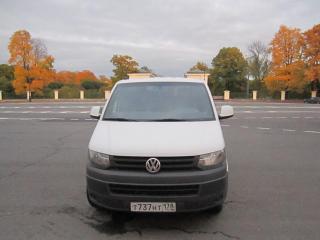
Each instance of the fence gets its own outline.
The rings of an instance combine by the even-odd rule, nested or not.
[[[319,96],[319,93],[315,91],[304,92],[300,93],[287,91],[288,92],[275,92],[271,93],[266,90],[256,91],[251,90],[248,92],[234,92],[225,90],[222,94],[218,94],[212,93],[213,96],[217,96],[221,99],[229,100],[230,99],[235,99],[272,100],[302,99],[309,98],[312,96]],[[53,90],[49,88],[44,89],[42,92],[32,92],[32,99],[56,99],[54,100],[63,99],[105,99],[110,96],[110,92],[103,89],[97,89],[81,90],[66,86],[65,86],[58,90]],[[14,95],[14,93],[8,93],[0,90],[1,92],[0,96],[0,100],[7,99],[27,99],[27,93],[19,95]],[[256,99],[253,97],[256,96]]]
[[[316,91],[311,91],[307,92],[307,91],[301,93],[286,91],[281,91],[270,93],[266,90],[259,91],[255,90],[251,90],[248,92],[233,92],[226,90],[225,90],[222,97],[224,100],[237,99],[242,99],[263,100],[282,100],[295,99],[300,100],[312,97],[318,96],[320,94]],[[214,93],[211,95],[216,96]]]

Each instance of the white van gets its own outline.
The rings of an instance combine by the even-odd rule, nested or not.
[[[233,108],[229,106],[222,106],[218,114],[209,90],[206,84],[201,80],[194,80],[183,78],[149,78],[151,79],[123,80],[119,81],[114,87],[110,98],[102,109],[100,106],[91,108],[91,117],[99,119],[89,144],[89,161],[87,167],[87,193],[88,201],[93,207],[119,211],[144,212],[177,212],[198,211],[208,209],[221,210],[227,193],[228,179],[228,166],[223,135],[219,119],[233,117]]]

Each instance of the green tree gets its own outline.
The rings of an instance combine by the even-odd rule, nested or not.
[[[56,90],[61,88],[65,85],[63,83],[59,82],[52,82],[50,83],[49,83],[47,87],[53,90]]]
[[[131,56],[125,55],[113,55],[112,59],[110,60],[111,62],[115,67],[113,70],[114,76],[111,77],[111,78],[113,82],[114,83],[122,79],[128,79],[128,74],[131,73],[138,72],[139,70],[139,66],[138,62],[134,60]]]
[[[243,55],[239,49],[235,47],[229,47],[227,48],[222,48],[219,52],[216,57],[213,58],[212,63],[213,69],[210,76],[209,81],[212,81],[211,85],[215,86],[219,86],[231,91],[236,92],[245,91],[246,85],[247,63]]]
[[[14,78],[14,69],[12,66],[5,64],[0,64],[0,91],[3,91],[3,93],[10,96],[14,95],[14,89],[12,85],[12,81]]]
[[[89,89],[99,89],[104,85],[101,82],[93,80],[86,80],[82,81],[81,85],[84,89],[88,90]]]
[[[204,72],[208,72],[209,70],[208,65],[203,62],[198,61],[196,64],[189,69],[189,72],[198,72],[196,71]]]
[[[142,66],[138,71],[138,72],[143,73],[150,73],[154,74],[153,70],[146,66]]]

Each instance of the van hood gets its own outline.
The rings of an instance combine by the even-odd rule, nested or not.
[[[162,157],[175,156],[191,156],[204,154],[220,150],[225,147],[224,139],[219,121],[183,122],[127,122],[105,121],[99,120],[90,141],[89,145],[89,149],[99,152],[111,155],[128,156]]]

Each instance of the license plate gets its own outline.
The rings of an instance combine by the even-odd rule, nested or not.
[[[174,202],[131,202],[130,204],[130,208],[131,212],[176,212],[176,203]]]

